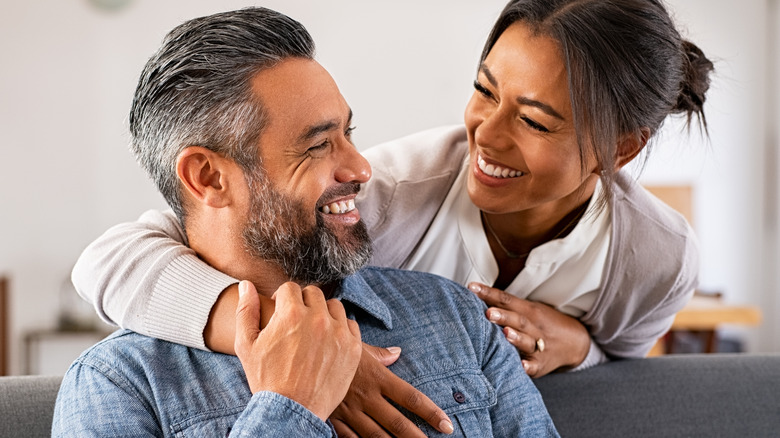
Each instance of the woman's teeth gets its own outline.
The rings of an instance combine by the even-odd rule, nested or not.
[[[518,177],[523,175],[523,172],[507,168],[492,164],[488,164],[481,156],[478,156],[478,166],[482,172],[490,176],[497,178],[513,178]]]
[[[347,201],[334,202],[323,206],[319,209],[325,214],[340,214],[347,213],[355,209],[355,203],[353,198]]]

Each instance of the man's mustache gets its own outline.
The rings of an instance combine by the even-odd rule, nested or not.
[[[359,183],[343,183],[329,188],[322,194],[317,203],[318,207],[325,204],[333,200],[341,197],[359,193],[361,186]]]

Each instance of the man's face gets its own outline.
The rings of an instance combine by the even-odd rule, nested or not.
[[[302,283],[326,284],[343,278],[367,263],[371,253],[370,239],[353,201],[361,185],[370,179],[370,166],[350,141],[351,111],[328,73],[315,60],[289,59],[256,75],[252,81],[253,91],[266,110],[267,123],[259,140],[259,152],[263,169],[247,175],[251,199],[244,237],[247,248],[254,257],[275,261],[290,278]]]

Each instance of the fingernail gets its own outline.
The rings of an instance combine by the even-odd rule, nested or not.
[[[513,341],[517,339],[518,338],[517,334],[514,330],[508,329],[506,331],[506,337],[508,340]]]
[[[243,297],[244,296],[248,293],[248,288],[247,281],[241,281],[238,286],[239,294],[239,295]]]
[[[386,348],[388,352],[389,352],[394,355],[399,354],[400,354],[401,350],[401,348],[396,346],[392,346]]]
[[[451,434],[454,432],[454,428],[452,423],[448,420],[442,420],[439,425],[439,430],[446,434]]]
[[[470,283],[468,286],[469,290],[470,290],[475,293],[479,294],[482,292],[482,288],[480,284],[476,283]]]
[[[499,320],[500,316],[500,315],[497,311],[493,310],[489,310],[488,313],[488,318],[491,322],[495,322]]]
[[[528,361],[523,360],[524,361],[521,361],[523,367],[527,374],[529,366],[527,362]]]

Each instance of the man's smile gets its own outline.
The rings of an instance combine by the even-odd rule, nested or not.
[[[325,214],[344,214],[352,211],[356,208],[353,195],[352,199],[343,199],[338,201],[334,201],[320,207],[319,211]]]

